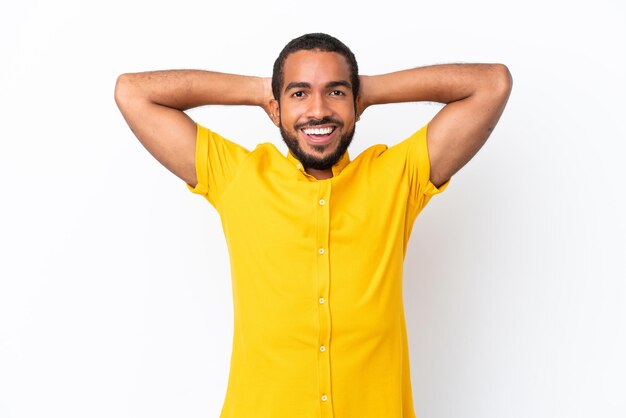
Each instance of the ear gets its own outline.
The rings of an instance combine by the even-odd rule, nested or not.
[[[269,104],[270,112],[270,117],[273,123],[278,127],[280,126],[280,113],[279,104],[277,100],[275,99],[271,99]]]
[[[360,95],[357,95],[355,102],[355,120],[358,122],[360,119],[360,117],[364,110],[365,110],[364,105],[361,99]]]

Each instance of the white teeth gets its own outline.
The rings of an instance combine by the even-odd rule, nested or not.
[[[313,134],[320,135],[325,135],[329,134],[333,131],[334,127],[329,127],[327,128],[309,128],[303,129],[304,133],[309,135]]]

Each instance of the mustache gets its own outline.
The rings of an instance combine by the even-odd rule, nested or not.
[[[313,127],[326,124],[334,124],[338,126],[339,127],[343,127],[343,123],[341,121],[334,119],[330,117],[325,117],[321,119],[312,119],[305,123],[303,123],[295,125],[295,128],[299,130],[308,127]]]

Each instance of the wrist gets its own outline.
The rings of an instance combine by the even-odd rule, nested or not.
[[[263,77],[255,77],[255,83],[256,87],[254,91],[256,92],[254,100],[254,104],[264,108],[268,106],[268,102],[272,97],[271,82],[271,78]]]

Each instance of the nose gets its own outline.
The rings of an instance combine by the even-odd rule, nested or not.
[[[307,115],[309,118],[322,119],[327,116],[331,116],[332,111],[328,105],[326,98],[324,94],[313,94],[309,102],[309,106],[307,110]]]

